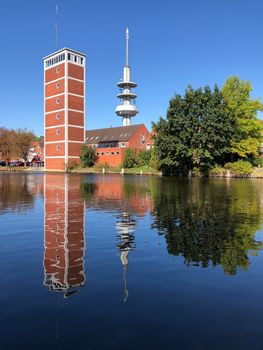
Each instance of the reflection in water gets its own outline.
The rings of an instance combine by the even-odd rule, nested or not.
[[[83,200],[80,195],[80,181],[79,177],[55,174],[46,174],[45,179],[45,204],[44,202],[45,213],[44,224],[45,222],[44,237],[44,285],[53,291],[63,292],[65,297],[69,297],[77,292],[79,287],[83,286],[85,282],[84,264],[85,242],[84,209],[84,205]]]
[[[257,250],[262,249],[262,242],[256,240],[254,236],[261,225],[262,219],[260,197],[262,193],[261,183],[245,180],[234,180],[230,182],[222,180],[204,180],[196,179],[188,180],[178,179],[174,185],[174,179],[165,178],[158,182],[158,187],[153,185],[154,214],[154,222],[153,227],[158,229],[159,234],[164,235],[169,253],[175,255],[183,255],[186,266],[197,266],[208,267],[210,263],[214,266],[220,264],[226,274],[235,274],[238,268],[246,269],[250,266],[249,255],[252,250],[256,254]]]
[[[13,211],[24,212],[28,210],[33,208],[36,195],[42,195],[43,191],[43,176],[39,174],[14,174],[2,173],[0,177],[0,214],[9,211]]]
[[[126,302],[129,294],[127,287],[127,277],[126,277],[128,266],[129,261],[128,260],[129,251],[135,248],[135,232],[136,222],[128,212],[123,212],[121,216],[119,216],[119,220],[116,225],[117,230],[118,234],[117,236],[118,240],[117,246],[120,252],[120,258],[122,265],[123,270],[124,288],[124,303]]]

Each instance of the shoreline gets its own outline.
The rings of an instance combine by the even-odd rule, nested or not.
[[[100,174],[109,175],[113,174],[128,175],[137,175],[164,176],[162,172],[154,170],[154,171],[145,170],[136,168],[126,169],[123,172],[119,170],[109,169],[105,169],[103,172],[103,169],[92,168],[74,169],[68,171],[50,170],[46,170],[42,168],[22,167],[0,167],[0,173],[45,173],[61,173],[84,174]],[[207,178],[233,179],[263,179],[263,168],[256,168],[251,175],[245,176],[234,174],[229,173],[220,175],[212,175]],[[196,177],[202,177],[198,176],[189,176],[193,178]],[[181,177],[179,176],[173,176],[176,177]]]

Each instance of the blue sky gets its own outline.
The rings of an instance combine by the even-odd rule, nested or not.
[[[43,135],[43,67],[42,58],[56,50],[55,29],[55,4],[59,6],[59,48],[68,47],[83,52],[87,55],[86,78],[86,125],[88,129],[121,125],[121,119],[115,115],[114,110],[118,102],[116,82],[121,78],[123,66],[125,62],[125,29],[128,25],[130,32],[130,62],[132,73],[132,79],[138,83],[136,90],[139,115],[133,119],[133,123],[144,123],[148,127],[161,116],[165,116],[169,100],[176,92],[183,93],[188,84],[195,87],[218,84],[220,87],[230,75],[237,75],[242,79],[251,81],[253,86],[253,96],[263,99],[263,0],[136,0],[130,1],[108,0],[0,0],[0,31],[1,35],[0,66],[0,125],[12,128],[26,127],[39,135]]]

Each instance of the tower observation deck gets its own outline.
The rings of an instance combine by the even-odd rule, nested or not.
[[[117,85],[122,91],[116,96],[121,99],[121,103],[116,107],[115,112],[117,115],[123,118],[123,126],[127,126],[131,125],[131,117],[137,116],[138,110],[133,101],[137,96],[132,92],[132,88],[134,88],[138,85],[136,83],[131,81],[130,76],[130,67],[128,61],[128,55],[129,51],[128,49],[129,35],[129,31],[127,27],[126,32],[126,62],[123,71],[123,79]]]

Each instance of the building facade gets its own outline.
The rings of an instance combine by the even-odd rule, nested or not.
[[[143,150],[150,150],[152,145],[151,135],[147,129],[144,124],[137,124],[128,126],[116,127],[101,129],[92,130],[86,131],[86,144],[95,148],[97,157],[97,164],[104,164],[106,163],[111,166],[119,166],[122,162],[125,152],[126,148],[131,148],[135,149],[137,153]]]
[[[85,139],[85,55],[71,49],[65,48],[54,53],[44,58],[44,118],[45,140],[45,166],[46,170],[56,170],[65,171],[71,162],[79,163],[80,148]]]

